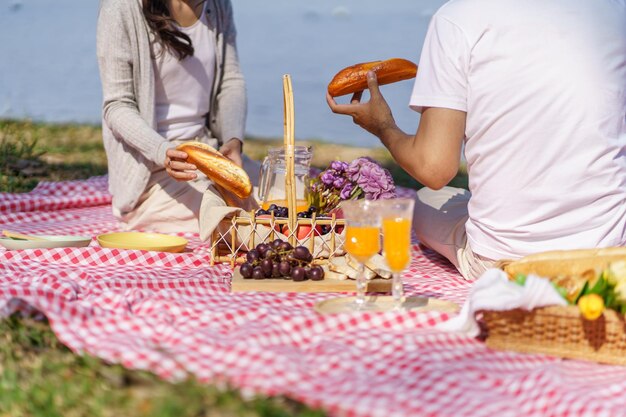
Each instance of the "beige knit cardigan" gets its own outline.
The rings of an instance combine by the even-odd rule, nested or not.
[[[141,0],[101,0],[97,28],[97,52],[103,95],[103,140],[108,160],[109,189],[113,197],[113,206],[123,213],[131,211],[146,188],[152,170],[158,165],[163,165],[166,151],[171,144],[156,132],[155,103],[155,78],[151,56],[151,43],[155,36],[147,25],[141,7]],[[211,112],[208,116],[207,125],[213,136],[222,144],[232,138],[243,139],[245,126],[247,103],[245,82],[240,70],[236,46],[236,33],[230,0],[208,0],[206,11],[211,30],[215,36],[216,52],[216,74],[211,100]]]

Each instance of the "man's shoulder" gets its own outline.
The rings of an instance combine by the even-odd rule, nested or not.
[[[495,1],[491,0],[449,0],[440,7],[435,14],[435,16],[445,18],[452,21],[462,21],[470,19],[476,15],[480,15],[482,11],[486,10]]]

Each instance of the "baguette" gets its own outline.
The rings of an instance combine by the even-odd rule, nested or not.
[[[587,281],[591,284],[598,278],[601,271],[605,269],[612,263],[617,261],[626,260],[626,247],[609,247],[611,248],[552,251],[530,255],[515,261],[501,261],[498,266],[504,270],[512,280],[519,274],[527,275],[532,274],[544,277],[566,289],[567,293],[566,298],[570,301],[575,300]]]
[[[210,146],[200,142],[185,142],[175,148],[188,154],[187,162],[192,163],[211,180],[226,190],[231,192],[241,199],[247,198],[251,193],[252,189],[252,185],[248,175],[244,170]]]
[[[356,64],[343,69],[337,73],[328,85],[328,93],[333,97],[335,97],[362,91],[368,88],[367,79],[367,72],[372,71],[376,72],[378,84],[383,85],[414,78],[417,72],[417,65],[412,62],[405,59],[397,58],[393,58],[382,61],[376,61]]]

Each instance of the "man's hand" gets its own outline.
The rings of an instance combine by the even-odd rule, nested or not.
[[[378,137],[401,167],[422,184],[436,190],[446,185],[457,174],[465,129],[466,113],[462,111],[444,108],[426,108],[422,113],[419,126],[415,135],[408,135],[397,126],[388,105],[379,90],[375,73],[369,71],[368,76],[368,87],[371,97],[368,103],[361,103],[362,92],[354,93],[350,104],[338,105],[331,96],[327,94],[327,102],[333,112],[351,116],[356,124]]]
[[[164,164],[166,170],[169,175],[178,181],[188,181],[197,178],[197,174],[194,172],[190,172],[197,169],[195,165],[186,162],[187,157],[187,153],[173,149],[168,149],[166,152],[166,156]]]
[[[361,103],[362,91],[354,94],[350,104],[337,104],[334,99],[327,92],[327,102],[329,106],[334,113],[348,115],[353,118],[354,123],[376,136],[382,139],[385,132],[389,129],[397,129],[396,124],[391,111],[386,101],[380,92],[375,72],[369,71],[367,75],[368,87],[370,94],[370,98],[369,102]]]
[[[241,155],[242,151],[242,141],[237,138],[232,138],[224,144],[218,151],[237,165],[241,167],[243,166],[242,157]]]

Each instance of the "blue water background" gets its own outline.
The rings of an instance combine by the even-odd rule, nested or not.
[[[296,118],[296,136],[300,139],[321,139],[326,141],[364,146],[378,146],[378,140],[353,124],[350,118],[332,114],[325,101],[326,86],[334,74],[343,67],[359,62],[396,57],[403,57],[417,62],[430,18],[444,0],[391,0],[387,2],[376,0],[267,0],[233,0],[242,68],[247,80],[249,99],[247,133],[256,136],[283,137],[282,74],[290,73],[293,81]],[[95,55],[95,33],[98,5],[97,0],[0,0],[0,117],[30,118],[43,121],[100,123],[101,101],[100,83]],[[418,115],[407,107],[413,82],[404,82],[381,87],[400,127],[407,131],[414,131],[418,123]]]

